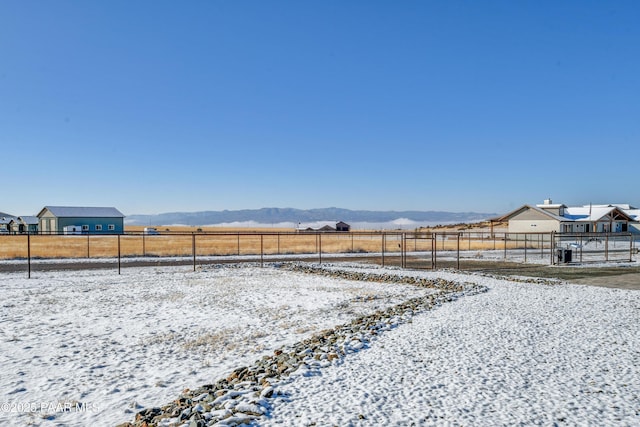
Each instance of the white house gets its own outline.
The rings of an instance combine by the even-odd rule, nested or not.
[[[0,233],[5,234],[9,233],[10,230],[9,225],[10,223],[15,217],[5,214],[0,213]]]
[[[508,222],[508,231],[516,233],[535,232],[584,233],[591,232],[640,232],[640,225],[638,221],[640,210],[626,204],[589,205],[574,207],[569,207],[563,204],[554,204],[548,198],[543,204],[533,205],[525,205],[493,221]]]
[[[9,229],[12,233],[16,234],[31,233],[38,233],[39,219],[37,216],[21,216],[11,220],[9,224]]]
[[[629,209],[624,209],[624,210],[629,216],[633,218],[634,221],[629,223],[629,227],[631,232],[636,233],[640,233],[640,209],[633,207],[629,206]]]

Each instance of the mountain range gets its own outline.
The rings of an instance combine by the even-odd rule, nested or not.
[[[343,221],[349,223],[389,223],[394,221],[403,220],[412,222],[433,224],[438,223],[455,223],[476,222],[497,216],[493,213],[430,211],[386,211],[352,210],[333,207],[329,208],[309,209],[281,208],[269,208],[238,210],[187,212],[176,212],[147,215],[137,214],[126,216],[126,225],[179,225],[199,226],[236,223],[277,224],[286,223],[299,224],[324,221],[331,222]]]

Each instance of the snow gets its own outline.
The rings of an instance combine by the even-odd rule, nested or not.
[[[299,378],[278,388],[277,392],[286,396],[263,425],[277,425],[293,419],[299,425],[402,425],[550,425],[565,423],[571,425],[631,425],[640,423],[640,349],[639,304],[636,292],[569,285],[548,286],[484,280],[489,292],[460,300],[414,317],[413,321],[381,337],[370,350],[358,353],[312,377]]]
[[[123,268],[121,276],[109,270],[36,272],[27,280],[22,273],[1,273],[0,350],[0,425],[83,426],[110,426],[131,420],[142,407],[160,406],[175,399],[185,389],[211,383],[279,348],[303,340],[316,332],[432,291],[399,284],[359,282],[293,272],[280,268],[248,266],[202,268],[195,272],[186,267]],[[255,422],[260,425],[492,425],[537,424],[640,425],[640,324],[640,300],[636,291],[563,284],[549,285],[511,282],[482,276],[448,272],[416,272],[351,265],[355,269],[442,278],[488,286],[488,292],[463,297],[420,314],[375,338],[369,345],[315,371],[303,372],[274,384],[269,412]]]
[[[331,280],[267,268],[215,268],[194,272],[184,267],[167,268],[127,268],[120,277],[113,271],[76,271],[36,274],[27,280],[22,273],[0,275],[3,296],[0,323],[0,357],[2,402],[13,404],[13,412],[0,411],[0,425],[34,423],[38,425],[110,425],[131,420],[138,409],[171,401],[184,389],[211,382],[235,369],[283,345],[296,342],[318,331],[347,321],[356,315],[394,304],[425,291],[407,286]],[[52,413],[38,410],[43,403],[47,407],[78,402],[91,404],[92,411]],[[27,404],[39,407],[37,411],[20,411],[16,404]]]

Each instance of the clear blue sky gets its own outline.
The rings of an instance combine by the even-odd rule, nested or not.
[[[505,213],[526,203],[541,203],[546,197],[569,205],[610,202],[640,204],[638,185],[640,155],[640,1],[284,1],[0,0],[0,211],[18,215],[35,214],[46,205],[115,206],[126,214],[273,207],[467,211]]]

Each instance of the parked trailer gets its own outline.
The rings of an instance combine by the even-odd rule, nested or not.
[[[63,227],[63,234],[66,235],[77,235],[82,234],[82,226],[72,225],[71,226],[67,226]]]

